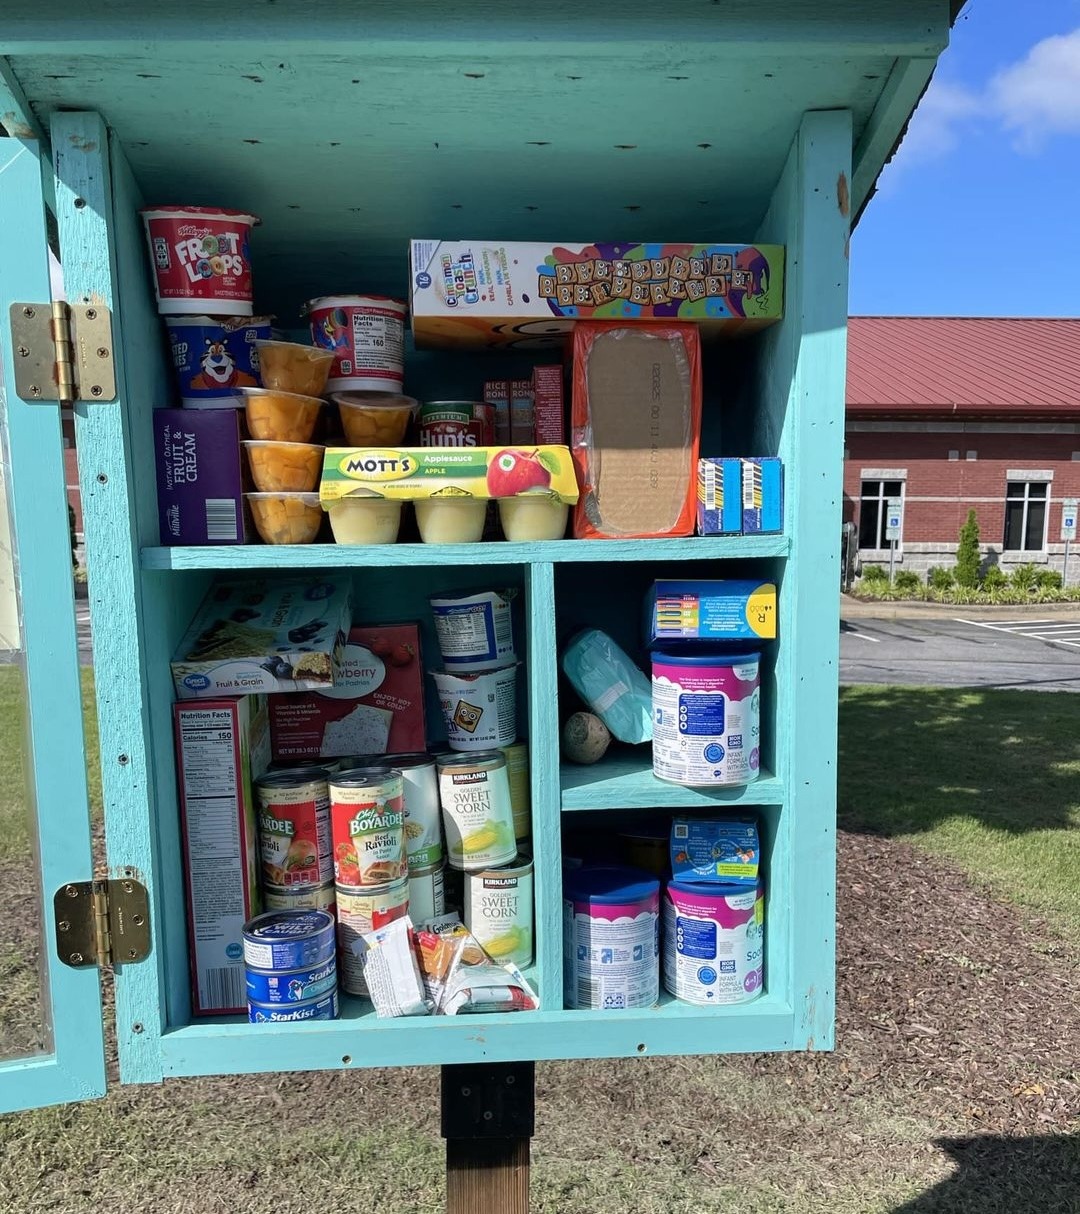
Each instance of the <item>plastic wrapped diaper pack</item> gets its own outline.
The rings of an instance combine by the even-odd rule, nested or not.
[[[575,690],[618,740],[634,745],[652,740],[652,699],[650,681],[613,639],[598,629],[587,629],[574,637],[562,657],[563,670]]]

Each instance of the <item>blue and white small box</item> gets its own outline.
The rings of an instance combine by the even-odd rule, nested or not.
[[[698,465],[697,492],[697,531],[699,535],[739,534],[742,529],[741,496],[741,461],[737,458],[700,458]]]

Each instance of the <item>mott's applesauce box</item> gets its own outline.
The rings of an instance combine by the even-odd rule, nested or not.
[[[702,580],[656,581],[646,599],[645,618],[645,640],[647,645],[675,641],[739,641],[776,638],[776,585],[766,582],[731,580]]]
[[[783,310],[784,250],[782,246],[705,243],[590,243],[547,244],[523,242],[414,240],[411,244],[411,319],[417,347],[516,346],[527,349],[559,344],[577,320],[693,321],[707,334],[756,329],[780,320]]]
[[[355,495],[400,500],[421,500],[438,497],[506,498],[529,494],[544,494],[562,503],[573,504],[579,496],[570,450],[565,446],[541,445],[515,447],[409,448],[329,448],[325,451],[320,496],[324,509],[343,498]]]

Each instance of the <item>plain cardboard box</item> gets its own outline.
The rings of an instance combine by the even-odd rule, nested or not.
[[[697,329],[691,325],[600,323],[579,323],[574,332],[572,446],[581,494],[574,513],[574,535],[579,538],[648,538],[692,535],[695,523],[696,481],[701,409],[700,339]]]

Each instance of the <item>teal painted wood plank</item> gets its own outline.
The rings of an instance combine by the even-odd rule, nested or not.
[[[51,1053],[0,1065],[0,1111],[95,1097],[105,1093],[105,1069],[99,979],[96,969],[74,970],[58,961],[52,914],[53,891],[67,883],[93,877],[85,757],[60,414],[58,403],[25,403],[16,394],[13,371],[16,360],[8,319],[11,302],[39,302],[48,307],[50,287],[39,149],[33,142],[0,138],[0,409],[6,433],[7,480],[21,611],[29,726],[29,769],[32,773],[42,897],[31,913],[40,926],[43,964],[47,980],[42,986],[42,1023],[52,1028]]]
[[[141,554],[142,567],[148,570],[346,568],[430,565],[495,565],[607,561],[662,562],[784,557],[791,546],[785,535],[761,536],[696,537],[642,541],[620,540],[566,540],[528,545],[503,542],[456,545],[399,544],[362,546],[324,545],[263,545],[188,547],[146,547]]]
[[[0,56],[0,125],[10,136],[33,141],[38,155],[44,202],[50,212],[55,215],[55,179],[52,171],[50,147],[48,137],[24,92],[20,82],[7,60]]]
[[[165,1074],[178,1076],[376,1066],[452,1064],[483,1061],[756,1052],[792,1049],[792,1009],[767,993],[751,1004],[705,1009],[666,998],[657,1008],[614,1012],[562,1011],[483,1016],[415,1018],[408,1020],[379,1020],[350,999],[344,999],[341,1020],[311,1024],[253,1026],[239,1020],[204,1022],[166,1033],[161,1042]]]
[[[559,762],[558,667],[552,656],[556,651],[554,587],[554,569],[550,563],[537,563],[530,568],[527,586],[527,670],[529,689],[529,746],[531,770],[532,814],[537,965],[542,1009],[560,1008],[562,997],[562,944],[561,833],[559,811]]]
[[[898,59],[889,75],[885,88],[855,148],[852,169],[852,215],[856,220],[871,197],[879,174],[892,153],[897,138],[927,88],[937,62],[936,56]]]
[[[178,933],[174,912],[167,915],[155,884],[160,840],[151,829],[158,816],[149,731],[151,711],[139,650],[145,607],[138,571],[139,529],[154,514],[153,499],[140,494],[139,478],[148,468],[149,426],[143,442],[131,420],[152,401],[157,386],[138,361],[142,348],[161,344],[160,328],[138,312],[138,292],[127,287],[129,276],[145,277],[133,182],[125,178],[121,160],[110,162],[108,133],[98,115],[72,112],[55,115],[52,124],[62,265],[69,299],[101,302],[113,310],[114,338],[123,338],[116,361],[117,401],[76,406],[76,423],[93,638],[109,872],[135,876],[149,888],[154,948],[148,961],[117,968],[115,989],[121,1074],[126,1081],[161,1078],[157,1041],[165,1022],[164,976],[166,932]],[[176,847],[162,849],[162,862],[180,863]],[[166,789],[162,805],[174,805],[173,788]]]
[[[652,773],[650,746],[631,749],[623,749],[593,765],[585,766],[565,762],[561,768],[561,802],[563,811],[581,811],[624,808],[635,809],[717,808],[740,806],[781,804],[785,798],[785,783],[764,768],[756,782],[740,787],[690,788],[657,779]]]

